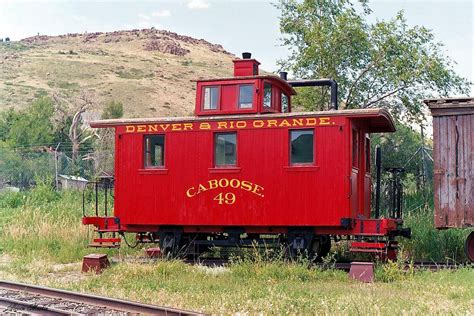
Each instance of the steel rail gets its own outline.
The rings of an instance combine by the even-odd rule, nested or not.
[[[452,270],[461,268],[468,267],[474,268],[474,264],[468,262],[464,263],[448,263],[426,262],[405,262],[401,265],[406,269],[413,267],[415,269],[424,269],[434,271],[445,270],[447,269]],[[231,262],[227,259],[215,258],[204,258],[200,259],[183,259],[184,263],[192,265],[215,266],[223,266],[227,265]],[[330,267],[337,270],[342,270],[349,271],[351,266],[351,262],[336,262],[332,264],[315,263],[310,266],[314,267],[325,268]]]
[[[22,301],[14,299],[4,297],[0,297],[0,306],[7,308],[5,309],[10,309],[19,310],[27,314],[38,315],[82,315],[77,313],[69,311],[57,309],[52,307],[44,306],[34,303],[30,303],[26,301]]]
[[[14,282],[6,281],[1,280],[0,283],[0,288],[45,296],[54,298],[58,298],[78,303],[87,304],[131,313],[160,315],[204,315],[201,313],[185,310],[171,308],[162,306],[146,304],[142,303],[99,296],[89,294],[77,293],[69,291],[37,286]],[[66,314],[71,314],[71,311],[66,311]],[[37,304],[33,304],[32,305],[37,306]]]

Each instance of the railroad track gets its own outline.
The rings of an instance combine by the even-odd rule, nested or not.
[[[406,270],[412,267],[415,269],[423,269],[427,270],[436,271],[447,269],[457,269],[463,267],[473,267],[474,269],[474,264],[468,263],[459,264],[451,263],[420,262],[416,262],[412,263],[407,262],[405,264]],[[203,259],[183,259],[183,262],[189,264],[209,266],[223,266],[228,265],[230,261],[225,259],[215,258],[207,258]],[[331,267],[335,269],[340,270],[349,271],[351,264],[350,262],[335,262]],[[314,266],[319,267],[328,267],[320,263],[315,263]]]
[[[129,301],[67,291],[38,286],[6,281],[0,281],[0,314],[43,315],[90,315],[94,314],[107,315],[167,315],[171,316],[180,315],[203,315],[196,312],[134,302]]]

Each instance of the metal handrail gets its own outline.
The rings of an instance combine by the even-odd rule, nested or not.
[[[109,194],[113,200],[114,198],[113,192],[114,182],[114,178],[109,182],[91,181],[87,183],[83,190],[82,195],[82,206],[83,216],[86,217],[86,193],[92,186],[94,191],[95,197],[95,216],[99,218],[99,190],[102,189],[104,190],[104,214],[106,218],[108,215],[108,210],[109,206],[108,199]]]

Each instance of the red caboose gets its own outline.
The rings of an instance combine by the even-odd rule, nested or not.
[[[245,54],[243,59],[234,60],[234,77],[197,81],[195,117],[103,120],[93,122],[90,126],[98,128],[115,128],[115,175],[113,216],[84,217],[83,223],[95,225],[101,237],[95,240],[95,245],[118,245],[120,238],[101,238],[103,233],[137,233],[137,240],[144,242],[159,242],[163,251],[173,251],[191,245],[206,247],[213,245],[221,246],[248,245],[254,242],[285,242],[291,251],[305,250],[321,256],[329,251],[331,236],[355,236],[357,240],[352,243],[352,250],[384,253],[395,247],[394,237],[406,233],[399,218],[371,218],[370,133],[393,132],[395,128],[390,114],[382,109],[348,110],[296,113],[291,113],[291,96],[296,94],[294,87],[331,84],[332,104],[337,109],[337,86],[333,80],[301,81],[287,81],[285,76],[259,75],[258,62]]]

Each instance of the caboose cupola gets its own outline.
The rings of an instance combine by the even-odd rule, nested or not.
[[[243,53],[243,59],[234,59],[234,77],[197,80],[196,102],[195,113],[198,116],[253,114],[278,113],[291,112],[291,96],[297,94],[285,79],[275,75],[260,75],[258,67],[261,64],[256,60],[251,58],[251,53]]]
[[[254,76],[259,75],[259,68],[258,68],[260,64],[257,60],[253,59],[251,59],[251,53],[246,52],[242,54],[243,59],[237,59],[233,60],[234,68],[234,75],[235,77],[244,76]]]

